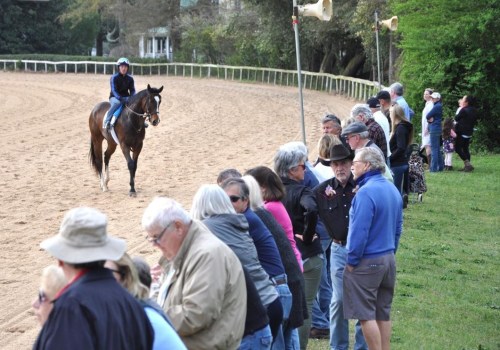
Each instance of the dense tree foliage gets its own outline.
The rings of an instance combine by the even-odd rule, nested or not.
[[[457,107],[457,100],[464,95],[473,95],[478,98],[480,110],[480,120],[475,138],[475,144],[480,144],[490,150],[500,147],[500,93],[499,88],[500,72],[498,62],[500,47],[499,35],[500,31],[500,3],[495,0],[441,0],[423,3],[419,0],[394,0],[392,6],[394,11],[400,17],[400,30],[402,37],[400,44],[403,53],[400,60],[400,78],[406,87],[408,100],[417,111],[422,104],[421,96],[425,87],[431,87],[442,94],[446,117],[453,117]]]
[[[86,21],[81,23],[75,30],[70,30],[69,26],[58,21],[58,16],[63,13],[67,6],[67,0],[43,2],[24,2],[13,0],[3,0],[0,4],[0,54],[6,54],[29,53],[51,53],[74,54],[87,54],[90,47],[89,38],[86,33],[94,27],[94,23]]]

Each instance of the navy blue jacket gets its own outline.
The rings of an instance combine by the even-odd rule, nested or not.
[[[139,302],[115,280],[111,271],[103,268],[89,271],[75,282],[54,301],[54,306],[32,349],[63,349],[80,350],[100,349],[104,350],[113,349],[151,349],[153,345],[154,332],[147,316]]]
[[[437,101],[429,112],[426,117],[428,121],[432,118],[433,119],[432,123],[430,122],[429,121],[428,128],[430,133],[441,133],[442,131],[442,118],[443,114],[442,109],[442,105],[441,101]]]
[[[275,241],[268,229],[257,215],[248,207],[243,214],[247,220],[249,225],[249,233],[257,249],[258,256],[262,266],[267,273],[271,278],[286,273]]]
[[[116,73],[110,77],[110,84],[111,90],[109,98],[114,97],[119,100],[123,97],[129,97],[134,95],[136,91],[135,88],[134,79],[129,74],[123,75]]]

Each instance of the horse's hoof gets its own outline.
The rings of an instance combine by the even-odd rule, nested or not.
[[[135,192],[130,191],[129,194],[130,197],[134,197],[134,199],[137,195],[138,194],[134,191]]]

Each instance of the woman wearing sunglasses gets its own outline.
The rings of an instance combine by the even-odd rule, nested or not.
[[[40,288],[37,297],[33,300],[32,305],[36,316],[41,326],[46,322],[53,307],[53,302],[57,294],[67,283],[66,278],[61,268],[55,265],[50,265],[43,269],[41,279]]]

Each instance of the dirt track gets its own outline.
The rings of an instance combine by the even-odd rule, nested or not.
[[[137,198],[128,197],[128,171],[122,154],[118,149],[111,160],[109,192],[101,193],[97,177],[88,164],[89,139],[88,116],[94,104],[109,97],[108,76],[96,75],[0,73],[0,78],[4,91],[0,104],[1,136],[3,156],[0,162],[0,202],[0,263],[2,267],[0,278],[0,349],[29,349],[38,334],[39,327],[31,310],[31,301],[37,293],[40,271],[55,260],[39,248],[39,242],[57,233],[62,216],[68,209],[83,205],[99,208],[109,216],[109,233],[127,239],[129,254],[143,256],[151,263],[159,256],[146,241],[140,223],[143,210],[153,197],[159,195],[173,197],[189,209],[192,197],[201,184],[214,182],[219,171],[230,166],[242,170],[259,165],[270,165],[275,150],[285,142],[302,139],[297,89],[232,82],[152,76],[135,76],[136,87],[143,90],[148,83],[155,87],[164,86],[160,111],[162,120],[158,127],[148,127],[144,148],[139,159],[136,180]],[[321,134],[319,119],[327,112],[332,112],[343,118],[347,116],[354,102],[324,93],[304,91],[306,135],[312,159],[316,153],[316,143]]]

